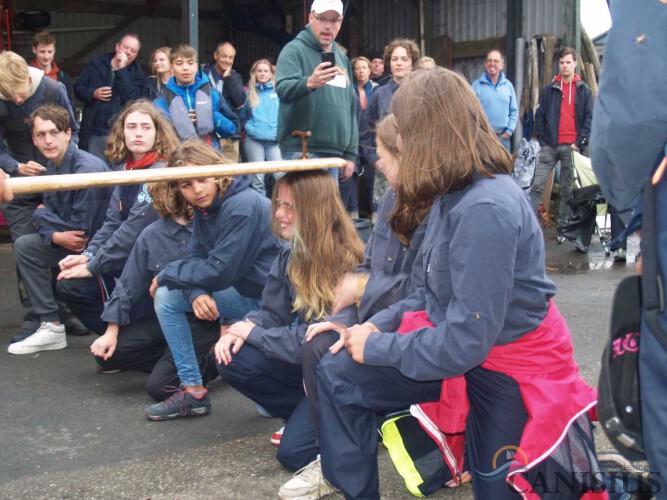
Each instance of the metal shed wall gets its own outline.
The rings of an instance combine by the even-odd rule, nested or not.
[[[419,13],[418,2],[411,0],[364,0],[363,5],[363,30],[362,35],[363,45],[368,53],[379,51],[391,40],[398,37],[411,38],[417,40],[419,36]]]

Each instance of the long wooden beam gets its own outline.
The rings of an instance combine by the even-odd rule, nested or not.
[[[273,161],[236,164],[224,164],[200,166],[190,166],[95,173],[9,178],[6,182],[15,194],[23,194],[53,191],[61,191],[110,186],[193,179],[263,173],[290,172],[343,167],[346,163],[344,159],[336,158],[320,158],[318,159]]]

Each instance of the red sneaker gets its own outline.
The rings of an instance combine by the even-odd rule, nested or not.
[[[280,445],[281,440],[285,427],[283,426],[278,430],[273,433],[271,439],[271,443],[276,446]]]

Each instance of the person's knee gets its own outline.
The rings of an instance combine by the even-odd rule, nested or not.
[[[281,443],[276,453],[276,458],[280,464],[290,471],[294,472],[304,467],[314,460],[314,458],[311,453],[305,453],[304,450],[300,450],[286,443],[285,444]]]
[[[65,279],[57,281],[56,286],[56,290],[57,296],[67,304],[77,300],[79,296],[77,284],[78,280],[70,280]]]
[[[218,364],[218,371],[220,375],[225,381],[231,385],[252,381],[256,381],[264,378],[267,370],[266,366],[267,359],[262,352],[249,345],[244,345],[239,352],[232,356],[232,360],[228,365]]]
[[[325,333],[318,335],[308,342],[304,342],[302,345],[302,364],[305,369],[309,367],[315,367],[324,356],[328,353],[328,349],[335,343],[332,332],[325,332]]]
[[[347,383],[347,375],[353,370],[356,363],[349,355],[346,351],[342,351],[335,355],[326,354],[320,361],[317,367],[318,395],[323,391],[329,394],[335,394],[334,387]]]

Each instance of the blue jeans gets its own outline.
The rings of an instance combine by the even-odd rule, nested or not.
[[[302,154],[298,152],[281,152],[282,158],[284,160],[293,160],[302,159]],[[315,153],[308,153],[307,155],[308,159],[325,158],[332,157],[332,155]],[[339,168],[333,168],[329,169],[324,169],[328,172],[333,176],[335,181],[338,183],[339,175]]]
[[[193,308],[180,289],[170,290],[163,285],[157,289],[154,299],[155,310],[163,332],[172,353],[180,381],[185,386],[196,386],[202,384],[202,378],[193,343],[192,333],[186,313],[193,313]],[[259,309],[259,299],[241,296],[232,286],[224,290],[213,292],[212,296],[216,303],[221,320],[222,319],[237,321],[243,319],[248,312]]]
[[[272,141],[260,140],[254,139],[246,135],[244,143],[244,148],[245,160],[249,162],[278,161],[282,159],[280,150],[277,141]],[[264,179],[266,174],[253,174],[252,188],[264,195],[266,195],[265,183]],[[281,177],[285,173],[274,173],[273,176],[277,179]]]

